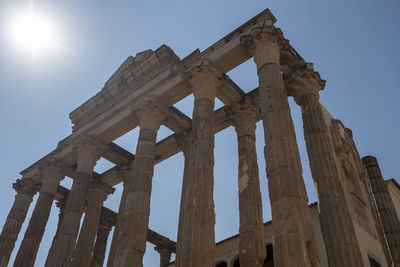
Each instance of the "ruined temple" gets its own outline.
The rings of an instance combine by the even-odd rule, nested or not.
[[[275,24],[276,19],[267,9],[201,52],[196,50],[181,60],[167,45],[128,57],[105,84],[102,90],[69,114],[73,125],[72,134],[59,142],[57,148],[21,172],[22,177],[12,184],[17,193],[0,236],[0,267],[8,266],[11,253],[14,249],[18,250],[13,266],[22,267],[34,265],[38,249],[54,202],[60,210],[58,227],[46,260],[46,267],[76,266],[141,267],[147,242],[152,242],[160,255],[160,266],[193,267],[271,267],[319,267],[400,266],[400,188],[394,179],[384,180],[377,159],[372,156],[360,157],[353,139],[352,131],[331,115],[319,102],[320,91],[324,89],[325,83],[313,66],[299,55]],[[236,129],[238,146],[238,182],[240,229],[238,235],[216,243],[214,230],[215,220],[213,193],[214,135],[230,126]],[[154,165],[180,152],[184,152],[184,164],[178,235],[175,242],[148,228],[153,171]],[[287,97],[292,97],[301,108],[309,162],[319,202],[309,205],[291,113]],[[255,130],[257,121],[262,121],[265,140],[264,154],[272,215],[272,221],[263,224],[261,198],[255,141]],[[252,57],[256,63],[259,86],[246,94],[226,73]],[[112,141],[136,128],[140,129],[135,155],[129,152]],[[118,183],[123,183],[123,192],[118,211],[112,211],[102,205]],[[15,248],[15,244],[33,197],[37,193],[38,197],[21,245]],[[191,94],[194,96],[193,117],[188,117],[173,105]],[[95,173],[93,168],[101,157],[116,165],[103,173]],[[175,133],[157,143],[157,132],[162,124]],[[60,186],[60,181],[66,177],[74,179],[71,190]],[[216,97],[225,105],[214,111]],[[106,244],[110,244],[109,257],[105,259]],[[175,261],[171,262],[171,253],[176,253]],[[108,237],[113,226],[114,234]],[[79,222],[84,214],[82,227]]]

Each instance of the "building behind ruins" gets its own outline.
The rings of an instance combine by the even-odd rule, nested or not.
[[[46,261],[46,267],[69,266],[141,266],[147,242],[153,243],[160,254],[160,266],[194,267],[229,266],[400,266],[400,187],[394,180],[383,180],[376,158],[369,156],[360,158],[350,130],[324,108],[319,102],[319,91],[324,89],[325,82],[309,63],[300,56],[274,25],[276,20],[269,10],[265,10],[202,52],[197,50],[181,60],[167,45],[130,56],[110,78],[101,91],[71,113],[70,118],[73,124],[72,134],[60,142],[55,150],[21,172],[22,177],[13,184],[17,194],[0,236],[0,266],[7,266],[13,249],[19,250],[13,266],[33,266],[54,200],[60,210],[58,228]],[[214,134],[232,125],[237,132],[239,163],[238,191],[239,195],[240,223],[239,235],[215,244],[214,226],[215,220],[213,196]],[[154,165],[182,151],[185,158],[178,234],[176,242],[148,229],[152,180]],[[318,203],[309,206],[292,119],[287,97],[293,97],[302,110],[305,137],[311,170],[318,194]],[[261,199],[255,142],[255,124],[262,120],[265,139],[265,158],[273,222],[263,224]],[[225,74],[252,57],[257,65],[260,86],[247,94]],[[112,142],[137,127],[141,128],[135,155]],[[115,212],[103,207],[103,203],[119,182],[124,184],[119,210]],[[14,248],[15,244],[33,197],[37,192],[39,196],[20,247]],[[193,115],[190,119],[172,105],[191,94],[195,97]],[[103,173],[94,173],[93,168],[101,156],[117,165]],[[157,131],[162,124],[175,133],[157,143]],[[74,178],[71,190],[61,187],[59,182],[66,176]],[[104,258],[110,231],[115,226],[108,259]],[[226,105],[214,111],[216,97]],[[171,253],[176,253],[176,262],[170,263]],[[85,214],[81,229],[80,219]]]

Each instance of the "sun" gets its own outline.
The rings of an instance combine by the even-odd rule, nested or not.
[[[10,25],[10,29],[11,37],[15,45],[21,48],[30,52],[34,52],[43,51],[50,49],[55,43],[53,30],[50,23],[44,18],[36,15],[32,12],[28,13],[28,14],[16,17],[11,21]]]

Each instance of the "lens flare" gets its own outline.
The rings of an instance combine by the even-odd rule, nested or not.
[[[11,25],[10,30],[12,39],[17,46],[25,50],[33,52],[50,49],[54,42],[54,36],[51,25],[44,19],[31,13],[24,16],[18,17],[11,21]]]

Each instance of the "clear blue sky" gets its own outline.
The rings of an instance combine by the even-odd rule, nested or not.
[[[327,81],[326,89],[321,94],[321,101],[332,114],[352,130],[361,156],[372,154],[378,158],[385,178],[398,177],[398,154],[400,149],[398,135],[400,130],[399,109],[399,52],[400,2],[396,0],[376,1],[277,0],[271,1],[208,0],[198,1],[34,1],[35,11],[53,21],[60,47],[33,57],[15,48],[8,38],[8,23],[11,18],[29,9],[29,1],[1,0],[0,5],[0,103],[1,150],[0,225],[2,227],[13,202],[15,193],[11,188],[11,184],[20,177],[19,172],[55,148],[58,142],[71,133],[71,124],[68,118],[69,113],[100,90],[110,76],[128,56],[147,49],[155,49],[163,44],[168,44],[181,59],[197,48],[203,50],[266,8],[270,8],[278,20],[277,24],[298,52],[309,62],[314,62],[316,68]],[[215,136],[215,166],[216,241],[238,233],[237,164],[237,148],[235,132],[231,127]],[[151,203],[150,227],[171,239],[176,240],[183,162],[183,156],[179,154],[156,166]],[[309,169],[302,132],[302,123],[299,107],[290,99],[310,202],[317,201]],[[254,62],[249,61],[229,74],[246,92],[258,86]],[[262,126],[258,123],[257,140],[261,185],[264,207],[264,221],[270,220],[270,212],[263,154],[263,137]],[[35,266],[43,266],[57,223],[58,210],[54,205]],[[137,129],[115,142],[134,153],[137,139]],[[145,257],[145,266],[159,266],[159,257],[149,244]],[[122,187],[117,185],[117,192],[106,201],[106,206],[117,210]],[[191,116],[192,99],[188,98],[175,106]],[[101,172],[113,165],[102,160],[95,169]],[[170,132],[163,127],[160,131],[160,138],[167,136]],[[62,184],[70,188],[71,179],[66,178]],[[27,219],[18,240],[17,247],[27,225]]]

